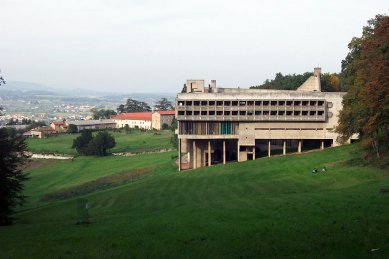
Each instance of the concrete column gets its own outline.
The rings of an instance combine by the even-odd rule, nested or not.
[[[286,155],[286,140],[284,140],[283,143],[283,155]]]
[[[223,164],[226,164],[226,144],[224,139],[223,142]]]
[[[181,139],[178,139],[178,171],[181,171]]]
[[[268,144],[268,157],[272,156],[271,155],[271,142],[269,139]]]
[[[240,162],[240,150],[239,141],[237,141],[237,161]]]
[[[197,149],[195,140],[193,140],[193,169],[196,169],[197,167]]]
[[[254,144],[253,151],[253,160],[255,160],[256,159],[255,146]]]
[[[208,166],[211,166],[211,144],[209,140],[208,143]]]
[[[325,149],[324,148],[324,140],[322,140],[321,143],[321,150]]]
[[[302,142],[303,141],[299,140],[298,145],[298,153],[301,153],[302,149]]]

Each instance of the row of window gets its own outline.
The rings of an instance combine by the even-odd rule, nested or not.
[[[225,100],[215,101],[207,101],[178,101],[178,106],[235,106],[320,106],[324,106],[324,100],[273,100],[275,101],[269,100],[261,100],[239,101],[229,101]]]
[[[179,134],[188,135],[234,135],[238,134],[238,130],[239,124],[238,122],[180,122],[179,127]]]
[[[320,116],[324,115],[324,111],[320,110],[318,111],[312,110],[314,111],[296,111],[274,110],[268,111],[270,110],[265,110],[263,111],[178,111],[178,115],[185,116],[240,116],[269,116],[267,115],[276,116]]]

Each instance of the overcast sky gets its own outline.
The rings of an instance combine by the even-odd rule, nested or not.
[[[82,88],[111,91],[134,92],[178,92],[187,79],[205,79],[207,83],[212,79],[216,79],[219,86],[230,87],[247,87],[258,84],[280,72],[284,74],[312,71],[315,66],[322,67],[322,72],[339,72],[341,61],[348,52],[347,45],[353,36],[360,36],[363,27],[369,19],[380,13],[389,13],[389,0],[306,1],[268,0],[247,1],[209,0],[166,0],[162,1],[144,0],[0,0],[0,68],[6,80],[28,81],[59,88]]]

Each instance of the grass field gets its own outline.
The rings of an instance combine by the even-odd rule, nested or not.
[[[359,258],[374,257],[387,258],[389,254],[389,195],[379,190],[389,188],[389,172],[363,166],[355,158],[359,155],[353,144],[320,152],[260,159],[243,163],[233,163],[177,173],[170,153],[166,153],[125,157],[88,158],[80,157],[73,161],[49,162],[38,162],[29,169],[31,178],[27,185],[26,193],[30,196],[27,206],[20,211],[15,225],[0,228],[0,257],[5,258],[141,258],[145,257],[154,258],[210,257],[237,258],[258,257],[337,258],[354,257]],[[143,168],[149,168],[150,172],[147,177],[120,186],[91,193],[83,197],[89,199],[91,225],[77,225],[76,198],[48,202],[40,201],[41,196],[103,177]],[[312,168],[328,167],[327,173],[311,174]]]
[[[156,132],[152,131],[143,132],[137,131],[130,134],[126,134],[125,131],[120,132],[110,132],[114,137],[116,141],[116,146],[110,151],[115,152],[124,152],[139,153],[156,150],[173,148],[170,139],[173,133],[169,130]],[[32,138],[27,138],[27,143],[29,148],[32,152],[43,153],[75,154],[78,152],[76,150],[71,148],[74,139],[80,135],[78,134],[60,134],[60,135],[42,139]]]

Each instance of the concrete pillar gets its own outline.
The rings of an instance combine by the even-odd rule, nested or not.
[[[298,142],[298,153],[301,153],[302,149],[302,142],[300,139]]]
[[[211,166],[211,144],[209,140],[208,143],[208,166]]]
[[[181,171],[181,139],[178,139],[178,171]]]
[[[272,156],[271,155],[271,142],[269,139],[268,144],[268,157]]]
[[[324,148],[324,140],[322,140],[321,143],[321,150],[325,149]]]
[[[223,164],[226,164],[226,144],[224,139],[223,142]]]
[[[237,162],[240,162],[240,150],[239,141],[237,141]]]
[[[256,159],[255,146],[254,144],[253,151],[253,160],[255,160]]]
[[[196,169],[197,167],[197,152],[196,143],[194,139],[193,142],[193,169]]]
[[[283,143],[283,155],[286,155],[286,140],[284,140]]]

